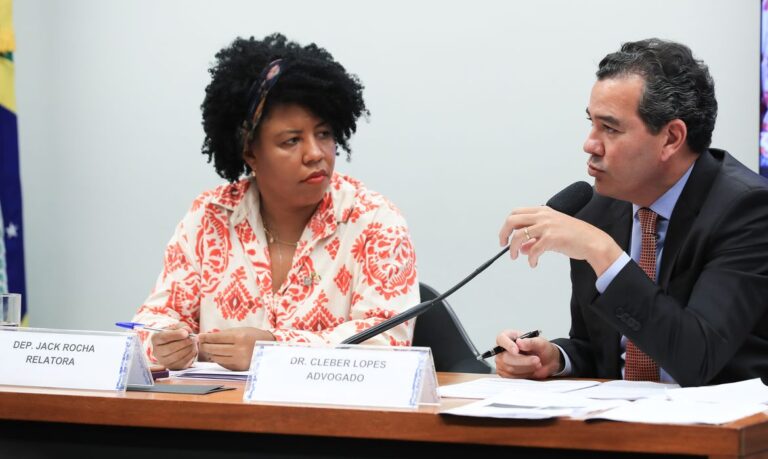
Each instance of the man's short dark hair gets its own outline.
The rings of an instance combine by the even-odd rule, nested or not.
[[[700,60],[695,59],[687,46],[673,42],[652,38],[640,41],[624,43],[619,51],[609,54],[602,59],[596,74],[599,80],[634,75],[641,76],[645,81],[643,93],[638,107],[639,115],[650,131],[655,134],[670,121],[680,118],[687,126],[687,144],[694,152],[701,153],[709,147],[717,115],[717,103],[714,91],[714,82],[709,73],[708,67]]]

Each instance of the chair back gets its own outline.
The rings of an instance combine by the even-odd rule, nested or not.
[[[478,352],[449,304],[445,300],[433,305],[416,319],[413,341],[414,346],[431,347],[436,371],[474,373],[490,373],[494,370],[487,362],[476,359]],[[439,295],[433,288],[423,283],[419,283],[421,302],[427,301],[438,297]]]

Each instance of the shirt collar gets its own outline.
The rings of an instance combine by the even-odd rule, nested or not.
[[[245,199],[249,193],[247,192],[251,184],[251,179],[244,179],[237,182],[224,185],[219,187],[212,191],[210,202],[229,211],[234,211]]]
[[[330,234],[335,230],[338,223],[344,222],[348,219],[355,202],[355,192],[354,181],[347,177],[334,172],[328,188],[317,210],[309,221],[313,228],[323,228],[318,236]],[[211,199],[212,204],[222,207],[230,212],[229,220],[231,225],[235,226],[252,215],[260,222],[260,201],[254,178],[250,177],[234,183],[225,185],[215,190]]]
[[[692,164],[677,182],[651,205],[650,209],[664,219],[669,220],[676,204],[688,180],[694,165]],[[641,206],[633,204],[633,215],[636,215]]]

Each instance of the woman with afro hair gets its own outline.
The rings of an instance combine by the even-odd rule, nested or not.
[[[200,194],[177,227],[167,247],[162,271],[152,292],[134,317],[134,321],[166,330],[155,333],[140,332],[150,359],[173,370],[187,368],[197,360],[215,362],[231,370],[248,369],[255,340],[268,340],[311,343],[337,343],[419,302],[414,250],[405,221],[393,204],[355,179],[333,171],[339,146],[350,157],[349,139],[356,130],[358,118],[368,114],[362,95],[363,86],[355,75],[348,73],[327,51],[313,44],[302,46],[277,33],[260,40],[239,38],[216,54],[202,109],[205,138],[202,150],[219,175],[230,183]],[[412,320],[365,342],[380,345],[410,345],[413,329]]]

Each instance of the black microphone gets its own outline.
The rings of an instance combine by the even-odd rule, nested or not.
[[[559,212],[572,216],[582,209],[591,199],[593,195],[593,187],[585,181],[579,181],[571,184],[550,198],[545,205]]]
[[[345,339],[341,344],[359,344],[427,311],[432,305],[443,300],[474,278],[510,249],[508,245],[498,253],[449,290],[431,300],[420,303],[372,327]],[[589,202],[593,194],[593,187],[586,182],[580,181],[568,186],[553,196],[547,201],[546,206],[563,213],[573,216]]]

